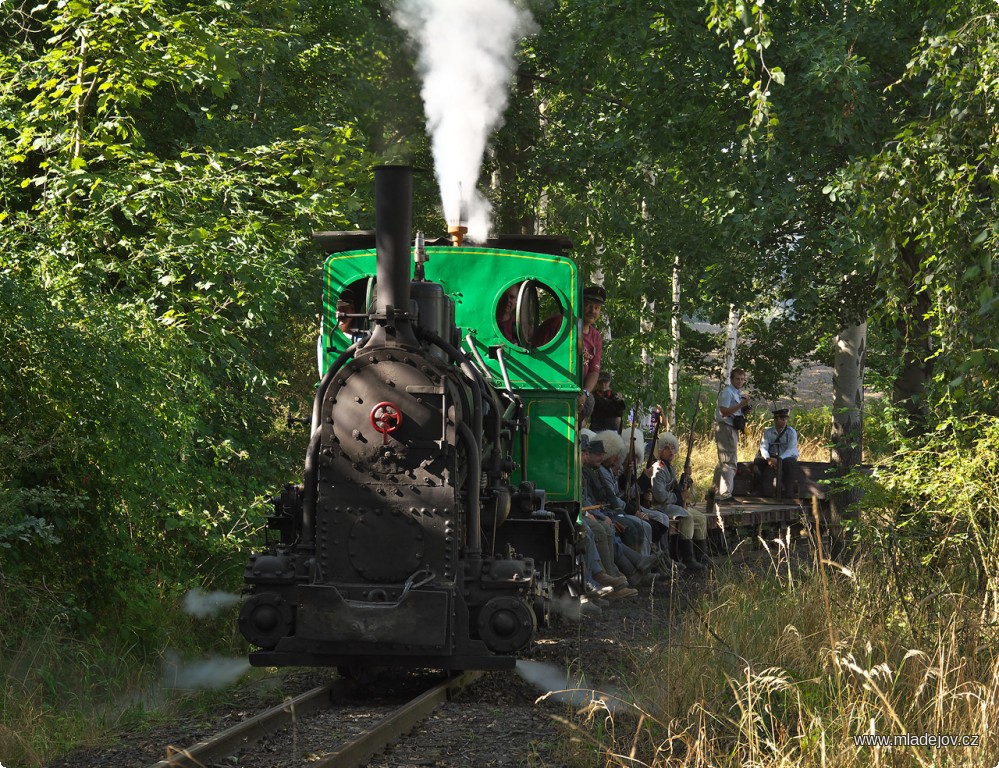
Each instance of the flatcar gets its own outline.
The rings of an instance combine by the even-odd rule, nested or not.
[[[375,171],[376,228],[373,232],[317,233],[315,240],[325,253],[322,328],[318,353],[321,378],[315,393],[302,483],[288,485],[275,497],[266,546],[251,556],[244,572],[246,597],[239,615],[240,631],[253,646],[250,662],[256,666],[421,667],[444,669],[507,669],[549,619],[554,595],[563,589],[577,568],[574,545],[580,490],[576,403],[580,387],[580,277],[563,238],[512,238],[471,246],[411,237],[412,171],[391,165]]]

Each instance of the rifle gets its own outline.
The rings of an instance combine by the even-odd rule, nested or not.
[[[653,425],[653,431],[649,453],[646,461],[645,470],[649,470],[656,461],[656,446],[663,422],[661,409],[656,405],[652,413]],[[644,473],[638,478],[640,481],[644,478],[643,485],[640,486],[643,493],[643,503],[647,506],[652,506],[653,503],[651,495],[651,482],[648,475]]]
[[[687,451],[683,469],[679,482],[679,488],[682,504],[682,506],[687,507],[689,490],[692,486],[691,456],[694,439],[696,419],[699,410],[700,400],[700,388],[696,395],[693,412],[690,423],[687,441]]]
[[[639,402],[637,399],[631,412],[633,416],[630,431],[628,445],[628,452],[623,480],[624,499],[629,507],[638,504],[636,483],[637,477],[637,458],[634,447],[634,440],[639,410]]]
[[[646,463],[645,469],[648,470],[656,460],[656,445],[662,424],[662,411],[661,410],[654,410],[652,415],[653,423],[653,431],[650,450]]]

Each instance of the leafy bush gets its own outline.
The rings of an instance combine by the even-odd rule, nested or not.
[[[881,463],[871,479],[861,479],[866,494],[862,533],[871,553],[881,560],[885,573],[891,575],[884,594],[897,605],[904,606],[918,600],[944,616],[952,609],[947,600],[948,594],[974,594],[980,602],[980,618],[993,623],[999,619],[999,527],[999,492],[995,480],[999,471],[999,418],[981,416],[943,424],[934,432]],[[910,615],[908,622],[912,635],[918,639],[935,630],[933,625],[914,621]]]

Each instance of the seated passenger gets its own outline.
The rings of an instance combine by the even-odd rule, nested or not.
[[[798,475],[798,438],[796,430],[788,425],[789,409],[773,409],[773,424],[764,431],[757,456],[754,461],[753,472],[753,490],[760,495],[769,496],[775,485],[779,483],[774,495],[788,497],[797,495],[794,488]]]
[[[666,573],[672,571],[672,563],[669,551],[669,541],[670,519],[667,514],[646,504],[643,499],[647,491],[651,504],[651,478],[641,471],[639,462],[644,463],[646,437],[640,429],[627,427],[621,437],[632,442],[630,447],[625,444],[622,460],[623,468],[619,480],[620,495],[626,500],[626,511],[649,523],[650,527],[654,553],[658,555],[660,572]]]
[[[707,552],[707,521],[704,513],[686,506],[686,489],[682,489],[671,463],[679,451],[679,443],[676,437],[669,432],[659,436],[657,443],[658,460],[646,472],[652,479],[652,496],[655,504],[671,518],[677,519],[680,538],[677,548],[678,559],[691,573],[703,572],[711,562]]]
[[[589,440],[588,447],[583,450],[582,482],[582,499],[583,511],[592,519],[604,525],[611,534],[613,542],[613,552],[600,552],[606,569],[608,565],[608,555],[620,572],[624,574],[632,584],[643,584],[646,576],[657,563],[657,558],[651,555],[644,557],[635,549],[624,542],[623,535],[636,541],[642,534],[632,526],[638,521],[612,509],[609,504],[614,503],[604,499],[604,492],[598,469],[604,458],[605,450],[602,442],[595,438]]]
[[[602,491],[601,498],[615,514],[615,521],[620,528],[622,540],[645,557],[651,554],[652,538],[651,526],[646,519],[628,512],[626,502],[620,491],[618,479],[625,447],[622,437],[615,430],[605,430],[597,433],[597,439],[601,441],[605,447],[605,457],[597,469]]]
[[[592,539],[594,546],[594,552],[588,555],[588,564],[593,581],[601,585],[613,587],[614,591],[606,596],[610,598],[631,597],[638,591],[628,586],[628,579],[617,566],[622,562],[617,555],[617,546],[615,529],[613,523],[586,494],[584,482],[583,509],[580,514],[580,523],[590,530],[587,539]],[[581,438],[582,459],[584,467],[599,462],[603,457],[604,449],[601,443],[583,434]]]

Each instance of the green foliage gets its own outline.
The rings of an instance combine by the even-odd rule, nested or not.
[[[297,115],[305,94],[296,87],[281,92],[264,73],[310,75],[315,85],[340,75],[342,42],[320,33],[295,4],[175,5],[127,1],[113,5],[72,2],[16,6],[0,21],[5,34],[0,62],[0,220],[0,395],[3,399],[0,522],[5,590],[45,581],[71,608],[77,626],[107,626],[138,638],[155,638],[156,605],[178,584],[234,584],[266,493],[292,475],[301,449],[278,424],[277,404],[289,386],[288,373],[311,368],[312,322],[319,291],[317,259],[310,245],[311,228],[345,228],[364,210],[354,191],[368,186],[362,136],[347,112],[335,117],[317,105]]]
[[[381,160],[427,165],[427,143],[410,54],[384,9],[363,0],[180,2],[157,0],[8,2],[0,5],[0,593],[13,616],[29,615],[40,583],[62,626],[111,634],[140,653],[154,650],[156,616],[190,585],[233,586],[271,489],[297,474],[303,439],[281,425],[287,403],[309,399],[319,270],[309,231],[371,226],[369,166]],[[685,425],[696,379],[716,365],[717,338],[685,329],[677,351],[668,332],[674,313],[718,323],[735,304],[746,318],[739,356],[761,398],[784,398],[798,361],[829,362],[830,338],[843,324],[870,316],[870,381],[893,397],[867,407],[868,445],[916,450],[890,458],[871,491],[887,521],[883,552],[918,551],[928,571],[983,588],[990,550],[987,450],[994,454],[997,373],[995,256],[999,248],[995,127],[997,28],[995,5],[980,0],[940,3],[891,0],[830,7],[808,3],[610,4],[593,0],[535,3],[540,32],[523,47],[511,108],[484,170],[502,181],[493,194],[501,229],[569,233],[587,278],[603,270],[613,339],[606,356],[629,397],[666,403],[666,362],[677,353],[684,367],[677,419]],[[436,191],[430,173],[417,177],[416,227],[439,232]],[[672,306],[671,274],[679,256],[681,304]],[[915,569],[900,574],[899,584],[929,585]],[[715,392],[710,392],[698,417],[708,429]],[[806,428],[818,435],[824,415]]]
[[[999,240],[995,224],[999,160],[995,139],[996,66],[999,26],[994,4],[973,2],[955,4],[947,13],[931,16],[906,72],[891,89],[906,95],[910,109],[895,118],[893,139],[878,152],[847,165],[826,191],[850,200],[856,213],[848,226],[876,245],[867,255],[878,280],[878,298],[871,308],[875,333],[885,347],[895,385],[894,394],[908,423],[908,434],[933,430],[935,423],[982,412],[996,414],[996,370],[999,363],[993,332],[997,319],[995,261]]]
[[[865,489],[864,535],[891,578],[889,590],[901,606],[930,596],[957,592],[975,595],[983,601],[983,618],[995,622],[993,598],[999,588],[995,575],[999,572],[999,543],[995,523],[999,508],[995,479],[999,470],[999,420],[992,416],[981,416],[943,423],[933,434],[907,444],[905,449],[880,464],[873,478],[861,481]],[[932,625],[911,625],[910,630],[918,640],[935,630]]]
[[[933,427],[933,419],[991,406],[996,355],[987,333],[994,324],[995,187],[994,120],[995,5],[980,1],[946,5],[873,2],[833,8],[811,4],[711,3],[706,10],[682,4],[665,11],[642,4],[555,3],[540,12],[541,31],[525,48],[509,135],[501,132],[497,146],[516,149],[517,166],[503,168],[500,206],[521,224],[530,210],[542,212],[546,229],[571,233],[589,273],[601,269],[611,297],[608,312],[622,368],[634,367],[643,350],[661,367],[675,354],[690,363],[703,357],[697,338],[673,351],[668,330],[673,312],[719,322],[733,303],[747,319],[739,361],[758,372],[755,382],[765,397],[785,397],[797,361],[829,362],[831,338],[842,326],[871,316],[871,362],[898,400],[913,400],[913,407],[899,413],[918,431]],[[672,263],[679,254],[682,279],[680,306],[673,309],[669,293]],[[774,309],[790,307],[786,315],[774,321]]]
[[[365,4],[225,2],[205,5],[146,0],[105,3],[5,3],[0,11],[0,444],[0,607],[5,686],[0,734],[30,732],[4,753],[36,762],[60,742],[105,728],[117,716],[95,703],[123,685],[91,655],[97,649],[131,670],[170,647],[234,649],[233,618],[196,626],[179,614],[179,599],[192,585],[234,590],[273,489],[298,475],[304,440],[282,424],[287,401],[308,399],[314,380],[315,311],[320,292],[319,259],[310,242],[311,229],[346,229],[370,221],[370,147],[388,148],[392,123],[372,118],[399,88],[376,86],[392,66],[366,67],[367,79],[352,75],[367,54],[375,59],[392,44],[391,25]],[[74,679],[89,682],[77,710],[50,711],[56,694],[74,690]],[[356,45],[356,38],[380,31],[386,46]]]

